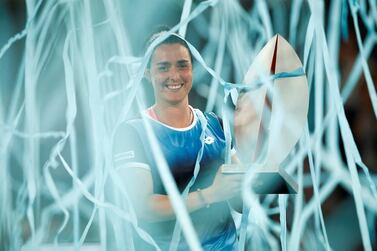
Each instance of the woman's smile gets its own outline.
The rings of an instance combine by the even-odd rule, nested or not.
[[[181,89],[184,85],[183,83],[179,84],[166,84],[165,86],[168,90],[173,91],[177,91]]]

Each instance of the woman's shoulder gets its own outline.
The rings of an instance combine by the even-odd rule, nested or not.
[[[215,126],[220,126],[222,130],[223,128],[223,121],[221,117],[220,117],[215,113],[211,111],[209,112],[202,112],[201,110],[194,108],[194,109],[197,114],[201,114],[208,122],[210,125]]]
[[[122,137],[126,136],[133,135],[143,128],[143,122],[141,116],[137,116],[129,118],[128,118],[120,123],[115,127],[114,132],[115,138]]]

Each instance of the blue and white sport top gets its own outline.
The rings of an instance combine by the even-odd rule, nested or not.
[[[194,119],[191,125],[185,128],[173,128],[151,118],[150,121],[165,158],[181,193],[192,178],[198,153],[202,146],[200,138],[202,131],[202,122],[199,117],[207,121],[204,138],[204,149],[200,164],[200,171],[190,191],[207,188],[212,184],[218,168],[223,164],[226,144],[221,120],[213,113],[203,113],[197,109],[193,109]],[[150,169],[152,173],[154,194],[167,195],[156,166],[142,119],[138,118],[125,122],[118,128],[115,138],[113,149],[113,159],[115,168],[131,166]],[[194,226],[205,250],[236,250],[236,229],[228,206],[226,202],[213,203],[209,208],[202,208],[190,214]],[[175,224],[175,219],[157,222],[141,222],[142,227],[151,234],[162,250],[168,250]],[[183,236],[178,250],[189,250]],[[148,250],[148,244],[141,245],[139,250]]]

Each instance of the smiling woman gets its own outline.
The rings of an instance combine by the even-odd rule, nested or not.
[[[152,56],[150,66],[146,73],[147,77],[153,85],[156,103],[149,111],[154,112],[159,120],[160,121],[168,125],[180,128],[183,127],[187,127],[192,121],[192,113],[188,105],[188,95],[192,87],[192,66],[190,53],[186,47],[179,43],[174,43],[170,44],[163,44],[156,48]],[[172,113],[176,114],[177,117],[173,118]]]
[[[237,237],[236,230],[227,201],[232,198],[238,197],[242,178],[241,174],[229,175],[222,174],[219,167],[224,163],[225,149],[226,145],[222,122],[214,113],[204,113],[190,106],[188,96],[192,86],[192,58],[186,42],[176,34],[172,34],[155,47],[145,74],[153,86],[155,98],[155,104],[140,115],[149,120],[176,184],[180,192],[188,191],[186,206],[194,226],[202,245],[205,250],[235,250],[237,246]],[[168,250],[171,243],[178,244],[178,250],[187,250],[188,246],[185,240],[172,242],[176,216],[158,171],[145,130],[142,118],[136,118],[120,125],[114,138],[113,155],[113,163],[123,180],[138,218],[141,227],[150,234],[162,250]],[[136,250],[147,250],[153,248],[135,233],[134,240]],[[161,32],[152,37],[152,41],[165,33]],[[199,160],[199,173],[195,175],[197,166]],[[200,138],[204,130],[204,139]],[[237,161],[235,154],[232,161]]]

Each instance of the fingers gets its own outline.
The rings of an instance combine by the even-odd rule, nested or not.
[[[236,177],[228,176],[224,179],[224,181],[223,186],[226,187],[227,192],[228,192],[230,197],[232,197],[240,193],[242,187],[242,183],[243,177],[241,176]]]
[[[232,182],[241,183],[243,179],[243,176],[241,175],[224,175],[223,178],[226,182]]]
[[[243,174],[236,173],[228,174],[223,174],[221,168],[219,168],[216,174],[215,180],[214,181],[212,185],[213,189],[216,193],[218,195],[218,199],[216,200],[221,201],[226,200],[236,196],[239,195],[242,187],[242,183],[244,176]]]
[[[229,199],[234,197],[238,195],[240,195],[241,190],[241,186],[237,185],[232,186],[228,187],[228,189],[226,193],[226,198],[223,199]]]

